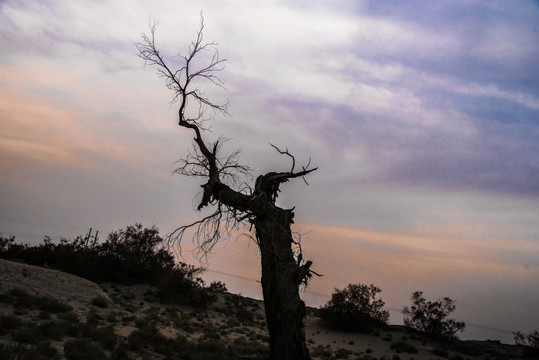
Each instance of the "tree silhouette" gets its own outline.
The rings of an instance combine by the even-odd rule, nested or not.
[[[402,311],[404,318],[404,322],[405,326],[418,330],[434,337],[451,338],[456,337],[456,333],[464,330],[465,326],[464,322],[448,318],[451,313],[455,311],[455,306],[454,302],[451,298],[447,297],[437,301],[429,301],[424,298],[422,291],[417,291],[412,294],[413,305],[411,307],[405,306]]]
[[[297,170],[295,158],[289,151],[272,145],[280,154],[289,158],[292,164],[289,171],[268,173],[258,176],[253,187],[239,181],[246,175],[250,175],[251,169],[239,162],[239,149],[226,154],[223,149],[223,137],[210,144],[204,137],[207,129],[206,124],[217,114],[227,114],[228,102],[220,104],[210,100],[200,87],[201,83],[223,87],[223,83],[217,75],[223,68],[224,59],[219,58],[216,43],[203,41],[204,22],[201,15],[201,24],[194,41],[190,43],[186,55],[178,54],[179,69],[171,69],[155,45],[155,22],[150,28],[150,35],[143,34],[142,42],[137,44],[139,55],[147,65],[155,66],[160,77],[164,78],[166,85],[173,93],[173,101],[178,103],[178,125],[195,134],[191,149],[179,162],[180,166],[174,172],[181,175],[201,178],[205,181],[202,185],[202,194],[198,209],[212,207],[211,213],[199,220],[176,229],[170,236],[170,244],[179,244],[189,228],[195,230],[194,240],[200,250],[205,253],[209,252],[217,242],[239,229],[255,230],[251,236],[258,246],[261,254],[261,277],[267,326],[269,331],[271,359],[309,359],[304,330],[305,305],[299,294],[300,285],[307,282],[314,272],[310,270],[312,262],[303,260],[299,238],[295,236],[291,229],[294,217],[293,209],[285,209],[275,205],[280,186],[291,179],[302,178],[317,169],[308,164]]]
[[[378,293],[382,290],[372,284],[368,285],[359,283],[357,284],[348,284],[347,287],[341,290],[337,289],[333,293],[329,302],[321,308],[320,312],[321,318],[325,320],[330,326],[338,330],[351,331],[356,331],[368,333],[386,325],[389,319],[389,312],[384,309],[385,303],[381,298],[377,298]]]

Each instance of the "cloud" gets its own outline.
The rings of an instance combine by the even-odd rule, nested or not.
[[[480,13],[466,13],[462,5],[432,4],[418,11],[399,5],[402,11],[371,2],[364,2],[354,7],[343,4],[343,9],[315,3],[312,7],[274,2],[238,7],[207,3],[184,6],[182,11],[174,11],[174,5],[148,6],[135,2],[129,4],[83,3],[63,5],[54,1],[38,3],[28,2],[4,4],[1,20],[7,30],[3,41],[11,46],[10,59],[33,54],[49,63],[64,59],[62,65],[53,70],[54,79],[41,75],[50,73],[50,67],[25,62],[10,65],[24,73],[32,69],[41,74],[37,79],[27,80],[37,92],[90,108],[98,114],[118,114],[156,132],[168,131],[168,123],[154,119],[172,117],[165,111],[151,111],[171,98],[150,69],[143,71],[133,45],[151,17],[160,20],[157,40],[163,52],[172,55],[191,39],[198,26],[200,9],[204,10],[207,39],[219,41],[221,53],[229,59],[223,77],[230,92],[219,97],[230,95],[239,127],[250,127],[254,135],[237,140],[247,148],[280,139],[297,144],[303,158],[313,155],[311,148],[327,163],[328,154],[336,151],[343,156],[343,161],[331,161],[331,171],[336,175],[351,162],[357,165],[358,177],[371,181],[414,183],[447,189],[468,188],[478,191],[500,191],[504,188],[516,193],[534,194],[533,178],[538,170],[532,156],[537,151],[533,144],[533,128],[499,128],[491,126],[491,120],[506,121],[507,116],[480,113],[486,101],[503,102],[526,110],[530,118],[538,115],[539,99],[527,86],[517,89],[507,79],[512,74],[520,80],[520,68],[530,68],[530,61],[513,62],[535,56],[529,45],[538,35],[525,26],[517,27],[517,20],[531,16],[516,12],[504,16],[499,6],[470,6],[490,13],[487,23],[479,22]],[[500,78],[470,77],[463,64],[471,59],[476,62],[505,61],[488,55],[488,49],[504,48],[510,45],[514,58],[503,58],[513,67]],[[518,144],[512,143],[509,157],[504,147],[512,139],[506,135],[516,131],[524,135]],[[467,28],[474,30],[484,41],[471,42]],[[508,170],[515,161],[520,165],[518,179]],[[249,140],[266,133],[264,142]],[[256,118],[256,123],[246,124],[244,119]],[[133,107],[133,98],[137,98],[138,106]],[[499,166],[500,157],[507,163]]]
[[[7,74],[0,79],[5,84],[10,84],[0,90],[0,95],[4,99],[0,108],[2,128],[0,135],[2,156],[10,164],[3,164],[12,172],[21,167],[26,167],[34,163],[45,163],[51,165],[67,166],[100,167],[97,158],[112,158],[124,161],[133,165],[144,163],[146,156],[145,145],[133,146],[133,140],[126,137],[120,142],[121,132],[125,132],[125,122],[118,128],[117,120],[103,123],[103,113],[99,113],[87,108],[78,108],[73,104],[50,101],[50,92],[41,95],[38,93],[50,87],[60,92],[69,88],[74,92],[65,95],[65,99],[86,96],[85,91],[77,95],[77,89],[67,86],[72,82],[62,78],[62,73],[55,73],[55,69],[44,66],[29,66],[29,68],[42,70],[37,77],[29,77],[24,72],[11,69],[1,74]]]
[[[228,90],[208,88],[206,93],[215,99],[231,99],[231,117],[217,117],[207,138],[232,137],[225,149],[243,148],[242,162],[255,168],[255,175],[268,171],[289,170],[291,160],[273,151],[268,143],[290,148],[298,165],[310,162],[320,168],[308,177],[309,187],[300,180],[284,185],[278,205],[296,209],[296,222],[314,231],[305,238],[305,249],[326,276],[313,282],[314,289],[328,293],[333,286],[370,278],[383,287],[395,307],[408,300],[409,292],[419,289],[466,299],[505,299],[500,283],[534,301],[538,293],[526,288],[537,274],[536,254],[539,138],[539,74],[536,70],[539,10],[532,2],[400,2],[358,1],[316,2],[268,1],[252,3],[237,1],[79,2],[8,0],[0,5],[1,46],[0,63],[0,158],[3,212],[58,223],[83,221],[110,230],[137,221],[157,223],[165,233],[194,216],[192,199],[201,185],[192,179],[168,177],[176,159],[184,155],[193,135],[176,127],[176,106],[170,104],[171,94],[152,68],[145,68],[134,47],[152,20],[158,20],[157,47],[176,66],[176,52],[185,50],[199,26],[201,9],[205,19],[205,39],[218,42],[221,57],[228,59],[222,77]],[[217,263],[232,269],[245,250],[220,248]],[[244,276],[257,278],[257,250],[251,246],[249,255],[252,259]],[[514,308],[519,309],[525,300],[511,299]],[[480,289],[484,295],[471,294],[470,289]]]

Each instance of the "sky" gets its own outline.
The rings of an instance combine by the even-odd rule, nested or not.
[[[177,160],[186,154],[193,134],[177,126],[177,104],[154,68],[145,67],[134,46],[157,20],[156,44],[173,66],[178,64],[175,54],[184,53],[197,32],[203,12],[206,41],[217,41],[220,57],[227,60],[220,75],[226,89],[202,85],[215,102],[230,100],[229,116],[215,116],[208,140],[227,137],[226,150],[242,149],[242,162],[251,166],[254,176],[270,171],[289,171],[291,160],[278,154],[269,144],[289,149],[298,164],[311,164],[320,168],[308,176],[308,186],[301,179],[284,185],[277,204],[296,210],[295,231],[301,233],[304,256],[314,261],[313,269],[324,276],[316,279],[301,293],[308,305],[319,306],[327,302],[334,288],[343,288],[349,283],[375,283],[391,313],[390,323],[402,323],[400,311],[415,290],[422,290],[429,300],[449,296],[457,302],[455,317],[468,323],[463,339],[496,339],[512,343],[512,331],[530,332],[539,324],[539,118],[539,3],[535,1],[257,1],[73,1],[1,0],[0,11],[0,232],[34,244],[47,235],[55,239],[86,234],[91,227],[105,240],[107,233],[135,223],[158,227],[163,235],[204,215],[196,211],[197,179],[171,175]],[[261,297],[259,257],[256,246],[243,236],[220,244],[204,263],[207,281],[222,279],[231,291],[254,297]],[[190,244],[185,242],[184,261],[200,264],[189,255]]]

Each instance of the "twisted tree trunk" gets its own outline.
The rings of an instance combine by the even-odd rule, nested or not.
[[[219,152],[223,139],[219,139],[212,144],[204,141],[203,136],[205,118],[204,114],[207,109],[226,114],[228,103],[218,105],[206,97],[204,92],[192,82],[202,80],[221,86],[223,82],[214,74],[222,70],[222,62],[216,50],[205,66],[192,61],[198,55],[215,48],[216,43],[204,43],[202,34],[203,21],[195,39],[190,45],[186,56],[178,55],[182,66],[177,70],[170,69],[155,46],[155,23],[151,28],[151,36],[143,35],[143,43],[137,44],[139,55],[147,64],[157,66],[159,76],[165,79],[167,87],[174,92],[174,100],[179,102],[178,125],[194,132],[193,151],[179,161],[180,167],[174,172],[183,175],[203,178],[206,182],[201,186],[203,191],[198,210],[208,207],[215,207],[213,213],[189,225],[181,226],[170,234],[171,242],[180,241],[188,228],[195,227],[200,249],[207,253],[222,237],[221,231],[228,231],[227,227],[243,224],[254,225],[257,242],[261,252],[262,284],[267,326],[269,331],[271,360],[310,360],[305,340],[305,333],[303,321],[305,317],[305,305],[299,295],[299,286],[311,277],[310,261],[303,263],[302,255],[293,253],[294,241],[291,229],[294,214],[292,210],[282,209],[275,205],[280,185],[294,178],[304,177],[318,168],[310,168],[310,162],[299,171],[295,171],[295,159],[287,150],[283,151],[272,145],[280,154],[288,156],[292,161],[291,170],[286,172],[269,172],[257,178],[254,188],[244,189],[235,189],[229,185],[235,185],[239,176],[251,173],[248,166],[240,165],[237,159],[239,150],[224,156]],[[194,107],[191,118],[185,113],[189,100]]]
[[[299,273],[299,267],[292,251],[291,219],[294,214],[290,211],[274,207],[272,213],[262,217],[257,217],[254,222],[257,238],[261,253],[262,277],[262,284],[267,326],[269,331],[271,359],[276,360],[310,359],[309,353],[305,343],[305,331],[303,321],[305,317],[305,305],[299,295],[299,286],[302,280]]]

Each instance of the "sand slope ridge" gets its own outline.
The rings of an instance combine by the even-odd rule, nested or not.
[[[36,266],[0,259],[0,288],[3,292],[13,288],[18,288],[32,295],[52,297],[70,304],[77,308],[81,305],[87,306],[96,297],[100,296],[108,299],[107,295],[100,286],[92,282],[77,276],[59,271],[42,267]]]

